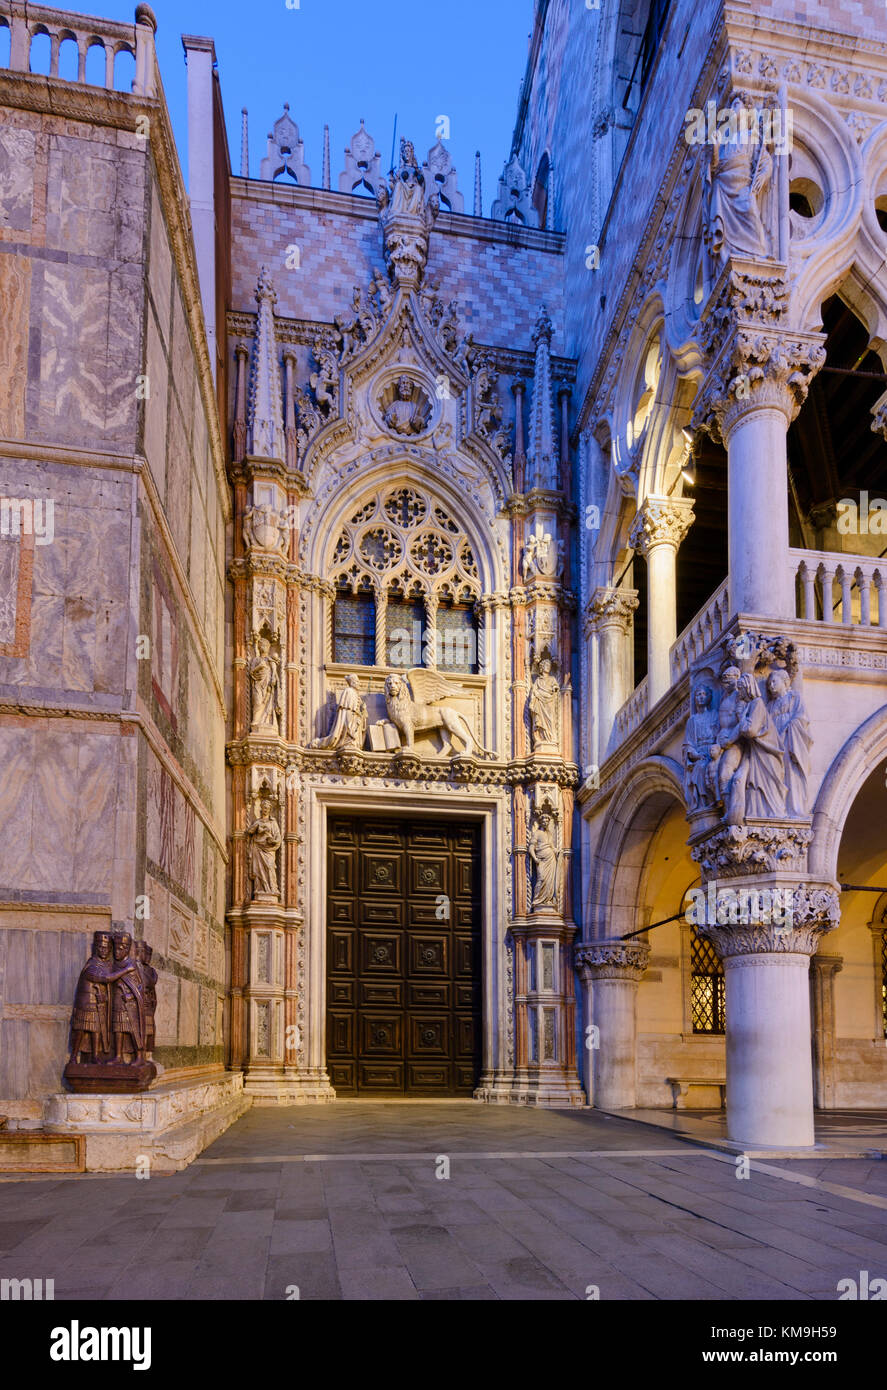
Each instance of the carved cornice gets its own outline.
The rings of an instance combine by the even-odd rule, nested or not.
[[[427,757],[403,749],[382,753],[359,750],[315,750],[288,743],[282,738],[273,741],[250,735],[226,744],[226,759],[230,766],[272,765],[309,774],[337,774],[349,778],[359,778],[362,786],[367,778],[383,779],[390,784],[419,781],[455,785],[467,782],[479,787],[490,786],[508,787],[544,783],[573,789],[579,783],[579,770],[576,765],[560,759],[533,758],[517,761],[482,761],[467,755],[458,755],[450,759]]]
[[[809,823],[748,822],[741,825],[729,825],[703,831],[690,837],[691,857],[699,864],[702,881],[742,876],[759,872],[805,872],[808,847],[814,837]]]
[[[638,595],[637,591],[620,588],[598,587],[594,592],[586,608],[584,616],[584,631],[586,636],[607,626],[617,627],[627,634],[632,615],[638,605]]]
[[[616,979],[638,984],[647,968],[650,956],[650,946],[637,940],[588,943],[578,943],[574,951],[574,966],[586,984],[603,979]]]
[[[629,536],[629,545],[646,557],[653,548],[662,545],[669,545],[678,550],[694,519],[694,502],[689,499],[668,499],[649,496],[645,500],[634,519]]]

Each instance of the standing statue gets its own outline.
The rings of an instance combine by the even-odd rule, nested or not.
[[[271,651],[271,643],[267,637],[256,634],[254,638],[254,654],[250,659],[247,667],[252,693],[252,710],[251,731],[268,731],[279,734],[281,713],[280,664]]]
[[[151,965],[153,949],[145,940],[136,943],[137,957],[141,976],[145,1011],[145,1052],[148,1056],[154,1051],[156,1033],[155,1026],[157,972]]]
[[[809,727],[809,718],[800,693],[793,688],[790,673],[781,667],[770,672],[767,684],[769,699],[768,707],[783,748],[786,795],[786,809],[789,816],[802,817],[808,813],[807,794],[812,739]]]
[[[136,1061],[145,1062],[146,1017],[142,974],[138,963],[132,954],[133,939],[128,933],[116,933],[113,938],[113,953],[115,965],[119,973],[112,987],[112,1026],[114,1038],[114,1061],[119,1063],[125,1060],[124,1053],[127,1043]]]
[[[77,1093],[136,1092],[145,1090],[157,1074],[157,1067],[145,1057],[149,1046],[153,1046],[153,1015],[156,1002],[156,972],[145,963],[150,960],[151,948],[140,942],[134,955],[131,934],[99,931],[94,934],[91,955],[78,979],[71,1022],[72,1048],[63,1074],[68,1087]]]
[[[761,214],[761,202],[771,180],[773,163],[763,131],[758,129],[757,113],[751,110],[743,97],[738,94],[733,97],[730,109],[730,129],[727,140],[711,145],[710,163],[706,173],[707,195],[705,201],[704,237],[716,267],[732,255],[760,258],[769,256],[769,241]]]
[[[738,731],[740,704],[738,685],[741,673],[738,667],[729,666],[722,673],[720,679],[723,692],[719,706],[717,736],[710,750],[711,761],[705,775],[705,781],[714,802],[726,804],[729,798],[730,786],[741,760],[741,750],[738,745]]]
[[[338,694],[336,710],[332,725],[327,735],[313,740],[310,747],[322,749],[352,749],[359,750],[363,748],[367,724],[367,710],[365,702],[360,694],[358,678],[354,673],[348,673],[345,677],[345,684]]]
[[[80,974],[76,989],[71,1024],[71,1062],[80,1063],[82,1053],[90,1047],[93,1063],[110,1052],[110,1001],[109,986],[122,972],[114,963],[112,957],[112,935],[106,931],[98,931],[93,934],[92,954]]]
[[[532,896],[532,911],[545,907],[557,910],[559,906],[561,873],[561,852],[556,846],[554,837],[550,829],[551,817],[546,811],[538,815],[537,825],[528,840],[528,852],[535,871]]]
[[[683,743],[684,791],[687,811],[692,812],[713,801],[710,772],[712,747],[717,743],[719,728],[718,712],[713,708],[713,690],[708,684],[698,684],[693,695],[693,712],[688,719]]]
[[[731,781],[725,805],[726,824],[741,824],[747,817],[762,818],[782,818],[786,811],[786,790],[784,784],[784,757],[775,726],[753,675],[744,673],[739,680],[737,690],[739,698],[738,743],[740,754],[739,766]]]
[[[538,664],[538,674],[533,682],[528,702],[533,749],[537,751],[543,748],[557,748],[558,736],[558,706],[561,692],[558,680],[552,673],[552,661],[544,656]]]
[[[282,836],[279,824],[271,813],[271,800],[264,795],[259,801],[259,816],[249,823],[246,831],[249,841],[249,872],[253,882],[253,898],[279,898],[277,863],[277,853],[282,842]]]

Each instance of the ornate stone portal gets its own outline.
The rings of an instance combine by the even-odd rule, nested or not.
[[[477,1095],[498,1102],[583,1104],[576,1071],[571,852],[575,768],[570,680],[573,600],[565,565],[573,513],[568,495],[567,390],[552,356],[553,322],[544,309],[522,353],[514,423],[507,423],[498,381],[516,353],[482,348],[460,330],[458,308],[426,274],[438,201],[406,139],[390,179],[375,178],[384,263],[334,322],[280,348],[273,287],[266,271],[259,280],[249,397],[241,385],[235,416],[235,554],[233,562],[236,703],[229,759],[233,770],[231,1063],[245,1071],[245,1089],[264,1102],[333,1098],[326,1070],[327,984],[323,973],[325,808],[341,793],[351,814],[466,815],[491,827],[484,841],[484,1046]],[[533,376],[526,433],[522,386]],[[250,345],[238,357],[242,385]]]

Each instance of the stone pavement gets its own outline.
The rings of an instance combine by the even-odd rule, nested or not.
[[[473,1104],[340,1101],[327,1106],[251,1110],[183,1173],[140,1180],[127,1174],[19,1179],[0,1182],[0,1278],[54,1278],[56,1299],[555,1299],[642,1299],[729,1300],[835,1300],[840,1279],[887,1276],[887,1161],[873,1159],[752,1162],[748,1179],[739,1178],[735,1158],[600,1112],[543,1111]]]

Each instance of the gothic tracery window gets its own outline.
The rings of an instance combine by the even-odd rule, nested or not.
[[[480,595],[479,571],[471,546],[457,522],[442,505],[420,487],[401,485],[381,491],[357,508],[343,528],[334,550],[332,579],[338,592],[333,621],[333,660],[375,665],[375,653],[382,651],[391,667],[432,666],[449,672],[472,673],[479,669],[476,602]],[[374,626],[372,643],[365,628],[372,621]],[[360,616],[353,604],[361,598]]]

